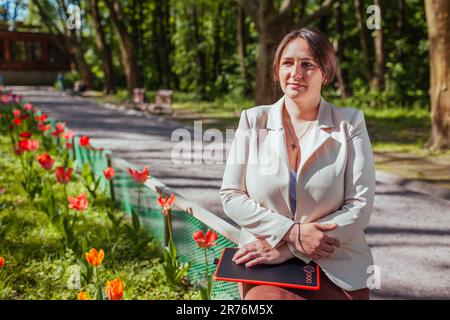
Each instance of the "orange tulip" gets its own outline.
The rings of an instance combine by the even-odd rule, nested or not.
[[[71,196],[68,197],[69,203],[69,208],[78,211],[82,211],[87,209],[88,205],[87,199],[85,194],[84,192],[81,194],[76,198]]]
[[[89,297],[88,293],[86,292],[79,292],[78,295],[78,300],[90,300]]]
[[[137,183],[143,184],[147,180],[149,173],[147,165],[142,171],[135,170],[128,168],[128,170],[130,174]]]
[[[160,196],[158,196],[158,201],[160,205],[163,209],[163,214],[166,215],[167,215],[168,211],[173,207],[174,199],[174,194],[170,194],[172,195],[168,198]]]
[[[114,168],[110,167],[106,168],[108,169],[103,170],[104,175],[107,180],[109,181],[114,177],[115,173],[115,172]]]
[[[2,268],[4,266],[5,262],[5,258],[4,257],[0,257],[0,268]]]
[[[90,251],[85,253],[85,257],[88,263],[93,266],[96,267],[97,267],[102,264],[102,263],[104,259],[104,252],[101,248],[99,252],[98,250],[94,248],[90,249]]]
[[[108,300],[119,300],[122,298],[123,292],[123,284],[120,279],[121,278],[115,278],[117,279],[111,281],[107,281],[106,294],[107,294]]]
[[[203,249],[208,249],[212,246],[216,245],[217,243],[218,236],[217,235],[213,230],[209,230],[206,234],[206,236],[204,236],[203,231],[199,230],[193,233],[193,238],[196,242],[199,247]]]

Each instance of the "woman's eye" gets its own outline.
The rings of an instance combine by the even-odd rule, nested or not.
[[[285,65],[291,65],[292,63],[288,61],[286,61],[282,64]]]
[[[306,68],[310,68],[314,66],[313,64],[306,62],[302,63],[302,66]]]

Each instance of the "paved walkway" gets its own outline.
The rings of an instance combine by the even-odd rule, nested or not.
[[[431,299],[450,299],[450,201],[407,190],[400,185],[382,183],[380,179],[377,183],[375,205],[370,224],[366,231],[367,239],[372,249],[376,265],[381,269],[381,290],[372,290],[372,297],[376,299]],[[221,183],[224,165],[216,164],[174,164],[171,160],[171,149],[177,142],[171,141],[172,131],[182,127],[180,124],[157,117],[108,108],[92,103],[81,97],[65,96],[48,88],[16,87],[11,89],[46,112],[65,122],[78,134],[90,135],[94,144],[110,149],[117,155],[137,165],[149,165],[150,173],[181,194],[220,216],[224,217],[223,211],[218,193]]]

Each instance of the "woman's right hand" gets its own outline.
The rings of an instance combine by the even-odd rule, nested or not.
[[[336,247],[340,247],[340,243],[337,239],[327,235],[326,232],[336,229],[337,225],[333,223],[328,224],[310,223],[304,224],[296,224],[289,237],[289,242],[293,243],[298,251],[306,255],[313,260],[317,260],[323,257],[327,258],[332,255]],[[298,228],[300,228],[300,243],[295,239],[298,239]]]

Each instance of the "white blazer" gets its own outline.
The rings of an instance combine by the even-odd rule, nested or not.
[[[289,196],[289,166],[282,120],[283,97],[273,105],[258,106],[242,111],[238,128],[229,152],[220,193],[225,213],[241,227],[239,247],[260,237],[264,238],[274,247],[283,244],[282,239],[296,220],[302,223],[337,223],[337,229],[326,233],[338,239],[341,244],[329,258],[321,258],[317,262],[330,279],[337,285],[345,290],[350,291],[367,288],[368,267],[373,265],[373,258],[363,232],[364,228],[368,225],[373,205],[375,190],[375,169],[371,144],[367,131],[363,112],[352,108],[339,108],[321,98],[317,119],[306,139],[301,145],[301,161],[297,172],[296,191],[297,200],[295,216],[291,214]],[[311,261],[308,257],[293,251],[293,246],[289,245],[291,252],[306,262]]]

